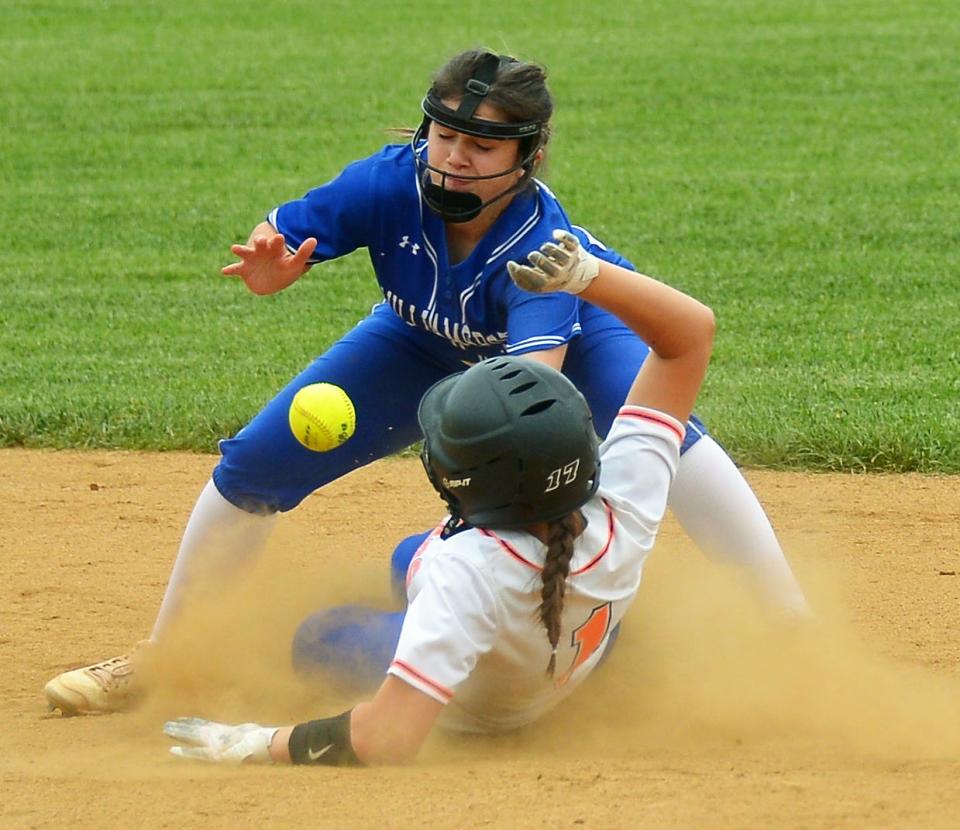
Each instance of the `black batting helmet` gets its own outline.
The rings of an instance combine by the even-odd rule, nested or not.
[[[420,402],[418,417],[424,440],[421,458],[432,484],[449,506],[452,515],[477,526],[496,529],[517,528],[534,522],[555,520],[582,506],[596,491],[599,481],[599,449],[588,404],[571,382],[558,371],[532,360],[514,357],[494,357],[473,366],[465,372],[448,377],[429,389]]]

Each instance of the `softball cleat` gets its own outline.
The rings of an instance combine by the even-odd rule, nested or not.
[[[142,695],[142,689],[137,681],[137,664],[139,655],[150,641],[143,641],[126,654],[84,667],[64,672],[48,682],[44,688],[44,693],[51,709],[59,709],[63,716],[121,712],[132,708]]]

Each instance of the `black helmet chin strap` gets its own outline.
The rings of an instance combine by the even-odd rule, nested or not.
[[[442,532],[441,530],[441,538],[446,539],[467,524],[456,512],[453,512],[445,524]]]
[[[456,224],[472,221],[488,206],[523,189],[532,177],[534,160],[542,145],[540,138],[542,125],[537,122],[505,123],[476,118],[474,114],[486,97],[502,66],[517,62],[512,57],[487,53],[479,64],[473,78],[467,81],[462,98],[456,110],[447,107],[431,88],[422,102],[424,119],[411,141],[420,175],[419,180],[422,193],[429,207],[445,221]],[[511,168],[492,175],[455,177],[473,181],[478,181],[504,177],[522,168],[525,172],[521,178],[502,192],[486,202],[475,194],[463,191],[450,191],[445,186],[449,173],[433,166],[421,156],[419,144],[426,134],[432,120],[458,132],[491,139],[521,139],[521,148],[526,149],[520,162]],[[440,184],[434,182],[431,172],[440,174]]]

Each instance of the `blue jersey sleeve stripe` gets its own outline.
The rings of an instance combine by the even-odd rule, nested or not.
[[[564,345],[567,341],[565,338],[534,338],[515,344],[509,344],[504,347],[506,354],[517,354],[532,351],[540,351],[555,348]]]
[[[605,251],[609,250],[606,245],[605,245],[587,229],[579,225],[572,225],[573,228],[582,232],[591,244]]]
[[[522,350],[538,350],[548,348],[552,348],[563,345],[568,342],[575,335],[580,334],[580,327],[578,323],[572,328],[570,336],[541,336],[528,338],[505,346],[506,353],[512,353]]]

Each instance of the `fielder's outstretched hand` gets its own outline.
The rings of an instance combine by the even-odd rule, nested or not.
[[[163,730],[166,735],[186,745],[171,747],[170,752],[178,757],[208,761],[238,764],[245,763],[273,763],[268,751],[271,741],[278,727],[264,727],[254,723],[246,723],[238,725],[228,725],[200,718],[183,717],[166,723]]]
[[[532,293],[543,293],[559,291],[576,294],[584,290],[597,275],[599,270],[599,262],[597,258],[583,249],[577,237],[568,231],[558,229],[553,231],[554,238],[559,244],[548,242],[543,244],[539,250],[531,252],[527,257],[530,265],[524,265],[511,261],[507,263],[508,272],[517,286]]]
[[[221,268],[223,275],[240,277],[252,292],[259,295],[272,294],[289,286],[305,272],[307,264],[317,245],[317,238],[308,237],[293,254],[288,252],[283,234],[275,233],[271,235],[258,234],[245,245],[235,244],[229,250],[241,260]]]

